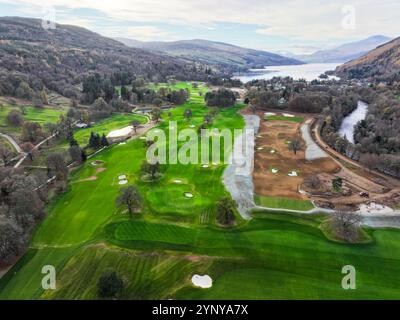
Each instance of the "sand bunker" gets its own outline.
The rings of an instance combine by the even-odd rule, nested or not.
[[[173,181],[174,183],[181,184],[182,182],[182,180],[178,179],[174,179]]]
[[[192,283],[196,286],[204,289],[213,287],[212,286],[212,280],[210,276],[206,275],[202,276],[198,275],[194,275],[192,278]]]
[[[128,127],[124,127],[124,128],[112,131],[107,135],[107,138],[118,138],[128,136],[133,130],[133,126],[126,126]]]
[[[205,168],[209,168],[209,165],[208,164],[204,164],[200,167]]]
[[[275,116],[276,114],[277,113],[270,112],[266,112],[264,115],[268,117],[269,116]]]
[[[92,162],[91,163],[92,166],[97,166],[102,164],[105,162],[98,160],[96,160]]]
[[[127,179],[126,175],[121,175],[117,178],[120,180],[126,180]]]
[[[277,151],[273,149],[269,152],[272,154],[275,154],[276,152]]]
[[[260,147],[256,149],[259,151],[260,151],[264,149],[263,147]]]
[[[120,143],[118,144],[120,145],[126,145],[126,142],[122,142]]]
[[[184,195],[186,198],[192,198],[195,196],[193,194],[189,192],[185,192]]]
[[[196,128],[196,126],[195,125],[191,125],[188,127],[192,128]]]
[[[297,177],[298,175],[299,174],[295,171],[291,171],[288,175],[288,176],[293,177]]]
[[[96,171],[98,173],[103,172],[107,169],[105,168],[97,168]]]
[[[283,116],[292,118],[295,117],[294,115],[286,113],[283,113]]]
[[[84,179],[79,180],[78,182],[93,181],[97,180],[97,177],[96,176],[92,176]]]
[[[124,185],[128,183],[128,181],[126,180],[120,180],[119,183],[119,185]]]
[[[279,172],[279,170],[275,168],[272,168],[271,171],[274,175],[275,174]]]

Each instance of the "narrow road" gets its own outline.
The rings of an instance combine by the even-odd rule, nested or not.
[[[322,138],[320,134],[320,123],[317,121],[315,125],[311,124],[312,132],[312,137],[317,144],[327,153],[331,156],[334,161],[339,164],[342,168],[346,168],[341,161],[345,162],[363,170],[369,173],[379,177],[390,183],[394,189],[395,188],[400,187],[400,180],[394,178],[374,170],[370,170],[361,164],[343,155],[330,147]]]
[[[23,151],[13,137],[9,136],[8,134],[0,133],[0,136],[8,140],[13,146],[17,152],[18,154],[23,153]]]
[[[37,150],[39,147],[48,141],[54,138],[58,133],[55,133],[42,141],[36,145],[32,149],[31,151]],[[14,166],[14,168],[18,168],[28,156],[28,153],[24,153],[24,155]]]

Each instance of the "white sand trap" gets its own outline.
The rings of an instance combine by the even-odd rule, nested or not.
[[[207,164],[205,164],[200,167],[204,168],[209,168],[209,165]]]
[[[124,185],[128,183],[128,181],[126,180],[120,180],[119,183],[119,185]]]
[[[259,147],[259,148],[256,149],[260,151],[264,149],[263,147]]]
[[[292,118],[295,117],[294,115],[286,113],[283,113],[283,116]]]
[[[120,143],[118,144],[120,145],[126,145],[126,142],[122,142]]]
[[[279,172],[279,170],[274,168],[270,171],[274,174],[275,174]]]
[[[269,152],[272,154],[275,154],[276,152],[277,151],[273,149]]]
[[[298,175],[299,174],[295,171],[291,171],[288,175],[288,176],[293,177],[297,177]]]
[[[155,133],[160,133],[161,131],[157,129],[152,131]]]
[[[191,125],[188,127],[192,128],[196,128],[196,125]]]
[[[263,136],[261,135],[257,135],[257,138],[263,138]]]
[[[185,192],[184,195],[186,198],[190,198],[190,199],[194,197],[194,195],[193,194],[189,192]]]
[[[174,179],[173,182],[177,184],[181,184],[182,182],[182,180],[178,179]]]
[[[107,138],[115,138],[124,137],[130,134],[133,130],[133,126],[127,126],[129,127],[124,127],[124,128],[112,131],[107,135]]]
[[[265,116],[274,116],[277,114],[272,112],[271,112],[267,112],[266,111]]]
[[[361,204],[359,207],[358,213],[368,215],[380,215],[389,214],[389,215],[394,213],[394,210],[391,208],[387,206],[372,202],[368,204]]]
[[[127,179],[126,175],[121,175],[117,178],[120,180],[126,180]]]
[[[206,275],[202,276],[198,275],[194,275],[192,278],[192,283],[196,286],[204,289],[211,288],[212,286],[212,280],[210,276]]]
[[[215,166],[218,166],[220,164],[216,162],[211,163]]]

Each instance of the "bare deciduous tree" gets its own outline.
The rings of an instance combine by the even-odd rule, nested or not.
[[[297,152],[301,150],[301,141],[298,139],[296,138],[291,141],[290,142],[288,146],[289,150],[294,152],[295,156],[297,153]]]
[[[132,216],[132,215],[135,210],[139,210],[141,208],[142,200],[141,196],[140,196],[139,192],[135,186],[128,186],[120,189],[120,194],[116,200],[116,203],[118,207],[122,207],[126,206],[128,209],[129,215]]]
[[[320,179],[316,174],[305,179],[305,184],[312,189],[317,189],[321,187],[322,183]]]
[[[362,221],[362,216],[355,212],[351,212],[340,210],[335,212],[332,216],[331,220],[331,224],[332,230],[336,236],[349,242],[353,242],[357,240],[359,235],[359,231],[360,225]]]

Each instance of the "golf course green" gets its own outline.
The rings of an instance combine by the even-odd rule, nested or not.
[[[142,181],[140,167],[147,154],[142,139],[133,139],[122,145],[113,145],[91,158],[80,168],[71,173],[68,190],[53,200],[47,209],[48,215],[35,232],[28,251],[0,281],[0,299],[97,299],[97,281],[106,270],[114,269],[124,281],[123,298],[130,299],[392,299],[399,299],[400,271],[400,231],[388,229],[365,229],[372,241],[366,244],[346,245],[329,240],[319,228],[326,218],[322,215],[308,215],[258,211],[252,212],[253,220],[243,221],[237,213],[235,227],[225,228],[216,224],[215,203],[222,197],[229,196],[222,183],[222,175],[226,165],[214,165],[204,168],[199,164],[171,164],[162,166],[162,178],[151,182]],[[199,127],[210,110],[205,105],[201,94],[209,90],[201,83],[197,89],[189,83],[177,83],[174,88],[188,88],[191,94],[188,102],[171,110],[171,115],[164,114],[157,128],[167,130],[169,121],[176,121],[179,129]],[[121,175],[125,175],[129,185],[136,185],[143,199],[143,207],[140,213],[134,213],[132,218],[122,210],[116,209],[115,200],[121,187],[118,182]],[[243,129],[244,121],[239,112],[242,106],[221,109],[214,119],[212,128]],[[41,285],[43,265],[55,266],[57,274],[57,290],[43,290]],[[357,272],[357,290],[342,290],[342,267],[353,264]],[[214,280],[210,289],[199,289],[190,282],[193,274],[208,275]],[[185,109],[191,109],[193,116],[188,120],[183,116]],[[185,197],[188,192],[194,197]]]

